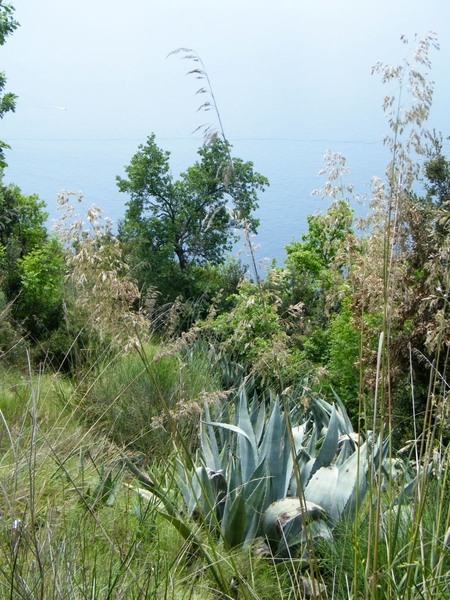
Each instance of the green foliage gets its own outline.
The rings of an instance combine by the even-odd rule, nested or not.
[[[2,287],[9,301],[13,300],[20,291],[20,278],[18,270],[18,261],[45,242],[47,238],[45,224],[48,214],[44,211],[45,203],[39,199],[37,195],[23,196],[18,186],[12,184],[0,187],[0,245],[3,249],[1,262],[2,276]]]
[[[56,239],[50,238],[46,243],[32,250],[17,262],[21,283],[21,294],[16,302],[16,314],[25,328],[35,337],[40,337],[40,331],[56,330],[62,319],[62,305],[64,278],[66,266],[62,247]]]
[[[445,206],[450,201],[450,163],[443,153],[443,143],[441,135],[437,135],[433,132],[431,139],[431,143],[426,152],[426,161],[424,167],[424,174],[426,178],[425,183],[425,187],[428,197],[435,200],[441,207],[449,209]]]
[[[117,177],[119,190],[130,195],[125,218],[120,227],[120,237],[133,266],[138,268],[138,275],[141,285],[156,286],[164,299],[173,299],[181,294],[186,299],[193,295],[190,270],[195,266],[217,265],[224,262],[226,253],[236,239],[235,230],[248,227],[250,231],[255,231],[259,221],[252,215],[257,206],[257,192],[263,190],[268,184],[266,178],[253,171],[252,163],[230,158],[230,145],[216,136],[198,150],[200,160],[174,180],[170,171],[169,160],[170,153],[157,148],[154,133],[132,158],[130,165],[125,168],[128,178]]]
[[[359,412],[358,398],[360,385],[360,370],[357,365],[360,354],[360,334],[354,324],[350,298],[346,297],[342,302],[341,310],[333,315],[330,320],[329,331],[329,358],[328,365],[330,381],[339,396],[353,419],[357,419]]]
[[[22,256],[46,239],[47,234],[45,224],[48,215],[45,211],[45,202],[40,200],[37,195],[24,196],[18,186],[12,184],[0,187],[0,242],[8,249],[8,243],[13,243],[19,247],[18,254]]]
[[[332,202],[325,215],[312,215],[308,217],[308,232],[302,236],[302,242],[293,242],[285,248],[287,253],[285,278],[287,292],[284,301],[298,309],[291,320],[292,324],[293,339],[305,358],[323,366],[327,363],[329,349],[328,331],[330,316],[339,309],[342,292],[350,275],[352,254],[359,251],[353,231],[353,213],[346,199]]]
[[[347,201],[341,200],[331,203],[325,215],[311,215],[307,217],[308,227],[308,232],[302,236],[302,242],[293,242],[286,247],[287,256],[286,265],[290,275],[294,294],[299,295],[293,299],[312,302],[319,292],[325,293],[332,282],[331,274],[334,269],[344,273],[347,266],[342,250],[348,239],[353,233],[353,213]]]
[[[103,216],[102,210],[95,206],[88,207],[84,221],[71,204],[72,196],[77,195],[80,202],[81,197],[73,192],[62,191],[58,197],[59,209],[63,211],[60,219],[55,225],[55,230],[64,249],[67,266],[67,283],[64,290],[64,300],[65,308],[64,321],[50,342],[50,352],[60,364],[64,360],[74,373],[81,375],[85,368],[91,371],[100,362],[120,351],[130,350],[138,340],[143,343],[149,334],[150,322],[139,304],[141,296],[135,280],[130,273],[117,237],[112,234],[112,222]],[[58,356],[57,345],[64,356]]]
[[[14,8],[11,4],[7,4],[2,0],[0,0],[0,45],[4,45],[6,41],[7,36],[14,32],[19,25],[19,24],[14,18]]]
[[[45,203],[36,195],[24,196],[17,185],[12,185],[0,187],[0,289],[8,309],[10,321],[22,333],[28,333],[38,339],[47,335],[48,331],[58,326],[60,317],[61,292],[63,269],[61,249],[54,240],[49,240],[45,224],[48,214],[44,211]]]
[[[19,24],[14,18],[14,6],[7,4],[0,0],[0,45],[3,45],[6,41],[7,36],[14,32]],[[16,103],[17,96],[11,92],[3,93],[7,82],[4,72],[0,72],[0,120],[8,112],[14,112]],[[7,166],[4,156],[4,150],[10,147],[0,140],[0,182],[1,180],[1,172],[3,168]]]
[[[228,313],[219,314],[212,322],[207,324],[213,334],[220,340],[222,349],[231,355],[236,362],[255,364],[277,341],[281,341],[284,337],[277,309],[277,304],[270,288],[263,289],[245,279],[240,282],[238,293],[232,297],[234,308]]]
[[[304,373],[300,364],[302,359],[291,345],[286,321],[282,312],[283,278],[278,270],[271,270],[265,279],[256,284],[246,279],[241,280],[237,292],[227,298],[228,308],[216,311],[214,306],[207,318],[196,323],[198,335],[216,348],[217,352],[244,366],[247,374],[251,374],[255,381],[264,388],[268,387],[281,391],[298,379],[299,370]]]

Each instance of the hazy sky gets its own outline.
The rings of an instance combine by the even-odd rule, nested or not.
[[[142,138],[154,131],[158,137],[185,137],[214,115],[195,112],[203,98],[194,94],[200,83],[184,74],[193,66],[178,56],[165,57],[173,50],[183,46],[193,48],[201,55],[211,79],[227,135],[231,138],[307,138],[322,137],[325,129],[329,139],[378,138],[383,119],[380,104],[385,91],[377,77],[371,75],[371,66],[378,60],[396,64],[408,51],[399,41],[400,34],[421,36],[432,30],[437,32],[442,50],[432,53],[433,73],[436,84],[434,116],[437,128],[449,135],[448,107],[450,103],[450,0],[126,0],[11,0],[21,26],[0,50],[0,69],[7,73],[8,89],[19,96],[16,114],[7,115],[0,124],[0,139],[29,138]]]

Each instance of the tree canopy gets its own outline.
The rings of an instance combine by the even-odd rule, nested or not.
[[[253,170],[253,164],[237,158],[231,158],[229,144],[218,137],[212,139],[198,150],[199,160],[174,181],[169,164],[170,153],[159,148],[153,134],[142,144],[125,169],[128,178],[117,177],[119,190],[130,195],[125,217],[120,226],[120,237],[134,257],[131,263],[145,265],[146,279],[160,288],[164,278],[185,277],[191,268],[222,264],[238,237],[237,231],[245,229],[256,233],[258,222],[253,213],[258,205],[258,192],[263,191],[269,180]]]

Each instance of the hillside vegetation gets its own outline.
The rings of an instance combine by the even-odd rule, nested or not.
[[[441,135],[424,129],[434,94],[428,75],[435,37],[414,40],[413,57],[396,67],[377,64],[373,70],[390,89],[382,102],[390,130],[385,142],[392,156],[383,179],[373,179],[364,220],[355,220],[353,191],[344,156],[328,153],[325,158],[323,196],[329,199],[326,212],[308,217],[308,232],[288,246],[286,264],[259,271],[251,243],[259,195],[269,183],[249,162],[235,157],[222,127],[206,130],[198,161],[176,180],[171,176],[169,155],[158,148],[154,133],[138,149],[117,186],[130,197],[117,235],[99,207],[91,206],[81,215],[82,197],[63,190],[58,199],[61,216],[54,231],[46,230],[44,205],[37,196],[24,196],[16,184],[0,188],[0,597],[14,599],[201,599],[226,598],[429,599],[450,597],[449,415],[447,370],[449,346],[450,167]],[[218,114],[209,80],[198,55],[183,48],[209,99],[204,106]],[[246,242],[250,267],[228,256],[238,231]],[[16,28],[12,8],[0,1],[2,41]],[[13,110],[14,95],[8,95],[1,110]]]

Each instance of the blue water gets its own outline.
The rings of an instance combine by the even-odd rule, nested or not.
[[[323,166],[323,156],[327,150],[339,151],[346,157],[350,172],[345,181],[355,183],[357,193],[363,194],[368,191],[367,184],[373,175],[382,176],[389,157],[381,141],[372,139],[363,140],[261,139],[232,140],[234,156],[254,162],[254,169],[269,178],[270,186],[260,197],[258,214],[260,225],[258,235],[253,241],[257,248],[256,256],[259,261],[275,259],[281,265],[285,256],[284,247],[293,240],[299,240],[307,228],[306,217],[310,214],[325,211],[330,201],[310,194],[312,190],[323,186],[325,179],[317,174]],[[4,175],[4,183],[16,182],[25,194],[37,193],[46,203],[51,220],[57,218],[56,197],[61,189],[82,191],[87,206],[95,203],[116,223],[124,216],[127,197],[117,191],[115,175],[124,175],[124,168],[144,139],[106,139],[100,140],[78,139],[8,139],[12,149],[7,152],[8,167]],[[196,160],[196,153],[202,139],[192,138],[156,139],[159,146],[171,152],[171,165],[173,176],[177,175]],[[364,205],[354,205],[357,212],[364,213]],[[236,252],[241,249],[242,244],[237,244]]]

